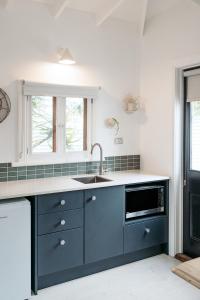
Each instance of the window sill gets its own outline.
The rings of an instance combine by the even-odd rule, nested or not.
[[[90,162],[97,161],[97,159],[90,157],[92,158],[86,157],[88,158],[85,158],[77,160],[74,159],[70,160],[63,160],[39,161],[35,161],[17,162],[12,162],[11,165],[13,167],[20,167],[29,166],[46,165],[51,165],[62,164],[75,163]]]

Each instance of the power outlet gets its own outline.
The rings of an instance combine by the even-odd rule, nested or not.
[[[117,138],[115,138],[114,141],[115,144],[123,144],[123,138],[121,137]]]

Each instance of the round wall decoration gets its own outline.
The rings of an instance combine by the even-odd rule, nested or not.
[[[11,104],[9,96],[1,89],[0,90],[0,123],[4,121],[6,119],[10,112],[11,108]]]

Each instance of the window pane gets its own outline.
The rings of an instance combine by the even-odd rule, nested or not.
[[[56,100],[51,97],[41,96],[33,96],[32,99],[32,152],[35,153],[47,153],[55,151],[55,147],[54,142],[55,142],[54,135],[55,133],[54,129],[54,124],[55,116],[54,118],[55,110],[54,112],[55,108],[54,101]]]
[[[190,103],[191,107],[191,168],[194,170],[200,170],[200,101],[195,101]]]
[[[82,151],[87,149],[86,141],[87,139],[87,134],[86,136],[87,130],[87,100],[82,98],[66,98],[66,151]]]

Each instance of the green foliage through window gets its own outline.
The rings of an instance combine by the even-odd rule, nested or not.
[[[33,96],[32,99],[32,151],[35,152],[52,152],[53,146],[53,101],[52,97],[45,97]]]
[[[82,98],[66,98],[66,138],[65,136],[66,142],[66,150],[69,151],[83,151],[83,146],[84,118],[84,99]]]
[[[56,99],[55,97],[39,96],[32,96],[31,100],[32,106],[32,153],[50,153],[54,152],[56,148],[55,144],[57,139],[56,136],[57,132],[55,128],[57,123],[62,125],[65,119],[65,126],[61,126],[63,133],[64,140],[59,142],[64,146],[66,151],[81,151],[86,150],[87,145],[87,141],[85,141],[87,138],[87,120],[84,119],[87,118],[87,100],[82,98],[69,98]],[[59,107],[59,116],[57,113],[57,106]],[[54,101],[58,101],[56,106],[54,102]],[[57,116],[58,120],[55,120]],[[59,137],[61,136],[59,133]]]

